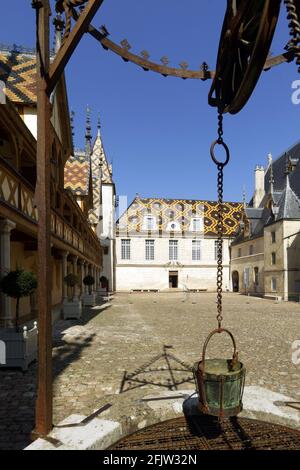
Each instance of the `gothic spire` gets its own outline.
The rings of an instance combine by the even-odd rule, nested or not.
[[[75,137],[74,128],[74,122],[75,112],[72,110],[70,114],[70,124],[72,136],[72,142],[74,146],[74,135]]]
[[[273,163],[271,160],[270,165],[270,172],[269,185],[270,183],[269,192],[272,197],[273,196],[274,190],[274,180],[273,167]]]
[[[246,208],[246,189],[244,185],[243,187],[243,206],[245,210]]]
[[[85,135],[86,143],[86,152],[89,157],[90,157],[92,151],[91,146],[91,142],[92,138],[91,131],[92,130],[91,125],[91,112],[89,106],[87,106],[86,115],[86,131]]]
[[[98,137],[100,137],[101,127],[100,113],[98,113],[98,120],[97,125],[98,133]]]

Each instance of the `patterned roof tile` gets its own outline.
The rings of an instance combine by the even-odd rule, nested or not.
[[[36,81],[37,83],[36,56],[33,54],[26,54],[15,51],[0,51],[0,80],[5,83],[5,87],[4,91],[6,95],[12,102],[22,104],[32,105],[36,104],[37,98]]]
[[[137,197],[132,203],[124,214],[120,218],[117,223],[117,228],[121,231],[125,229],[130,234],[143,232],[142,228],[144,216],[148,214],[155,216],[157,223],[157,230],[163,232],[167,232],[170,221],[179,223],[182,232],[186,233],[190,231],[190,226],[191,222],[194,217],[202,217],[204,221],[204,236],[217,236],[218,212],[218,203],[214,201],[193,200],[179,199],[141,198]],[[233,236],[237,232],[242,215],[243,208],[243,204],[238,202],[224,202],[223,211],[224,215],[223,219],[224,229],[223,235],[227,236]]]

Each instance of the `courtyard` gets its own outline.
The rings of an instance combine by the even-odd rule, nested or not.
[[[139,399],[154,390],[194,390],[192,375],[189,369],[200,357],[204,340],[210,331],[216,327],[216,297],[213,293],[165,293],[116,294],[111,301],[86,311],[82,321],[60,321],[55,325],[53,337],[54,377],[54,425],[72,414],[89,415],[106,404],[121,403],[124,410],[126,401]],[[300,338],[299,323],[300,307],[299,303],[287,303],[226,293],[224,297],[224,326],[230,329],[236,338],[240,359],[247,368],[246,385],[255,385],[286,395],[299,402],[300,396],[299,366],[292,363],[292,343]],[[36,392],[36,365],[32,364],[26,373],[16,370],[0,370],[0,449],[23,449],[30,441],[30,433],[34,425],[34,411]],[[208,355],[231,356],[230,338],[218,336],[210,343]],[[168,356],[168,364],[163,356],[164,351]]]

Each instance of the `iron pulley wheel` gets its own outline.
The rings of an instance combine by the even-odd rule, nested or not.
[[[266,62],[279,16],[281,0],[227,0],[227,7],[220,40],[215,77],[209,93],[209,104],[232,114],[238,113],[244,107],[254,90]]]

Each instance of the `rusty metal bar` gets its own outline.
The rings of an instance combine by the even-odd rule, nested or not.
[[[51,93],[54,89],[59,79],[72,55],[80,41],[83,35],[87,32],[90,22],[93,18],[98,10],[101,6],[104,0],[89,0],[89,1],[83,12],[82,12],[72,30],[69,36],[63,44],[50,67],[49,79],[48,86],[48,93]]]
[[[39,338],[38,369],[38,396],[36,406],[36,427],[33,434],[40,436],[46,436],[52,429],[52,331],[51,312],[51,288],[52,282],[51,259],[51,247],[50,243],[51,231],[50,184],[50,142],[51,122],[50,97],[47,91],[47,84],[50,62],[50,46],[49,42],[50,26],[50,6],[48,0],[33,2],[33,6],[36,10],[37,32],[37,135],[37,186],[36,190],[38,213],[38,309]]]
[[[160,74],[164,76],[172,76],[184,79],[198,79],[202,80],[213,79],[215,76],[215,71],[207,70],[194,70],[171,67],[170,66],[158,64],[138,55],[134,54],[124,47],[122,47],[109,39],[100,31],[90,24],[88,28],[88,33],[92,36],[99,42],[105,50],[109,50],[118,55],[126,62],[132,62],[146,71],[152,71]],[[290,51],[277,56],[268,58],[264,66],[264,70],[267,71],[273,67],[287,62],[291,62],[294,58],[294,51]],[[78,20],[79,16],[75,9],[72,9],[72,15],[74,20]]]

